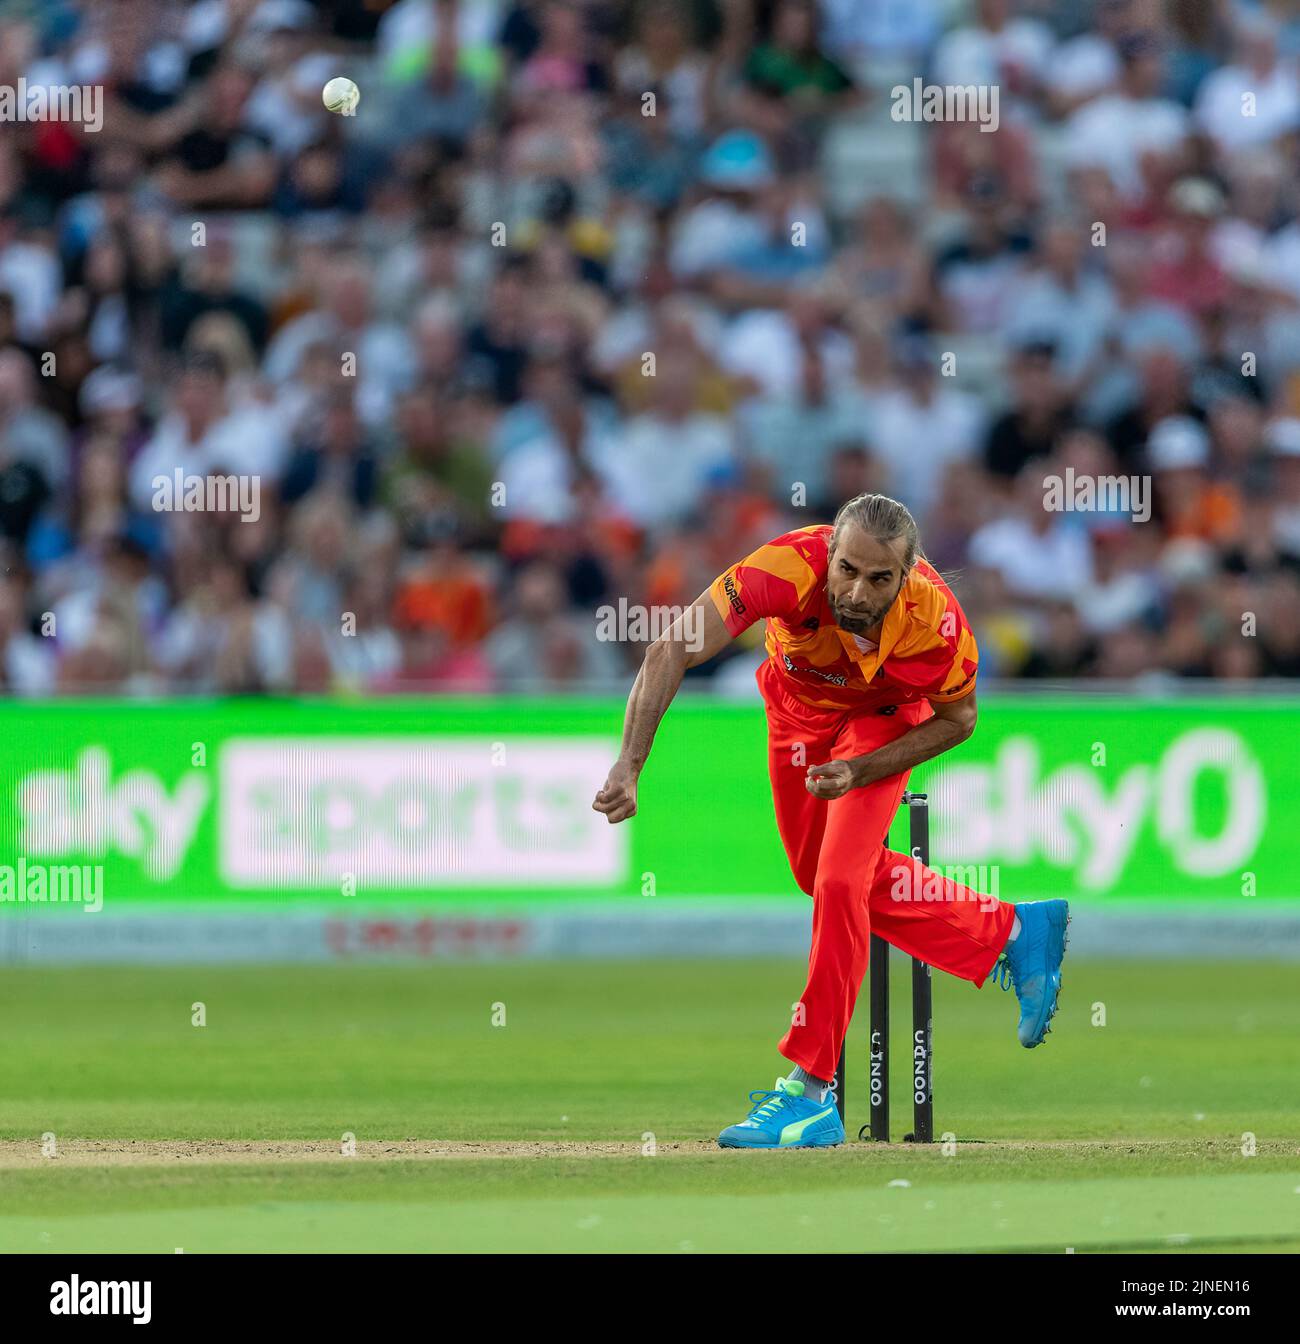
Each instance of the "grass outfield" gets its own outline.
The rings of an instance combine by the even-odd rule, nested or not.
[[[773,1047],[800,976],[788,963],[682,963],[243,969],[0,969],[0,1007],[6,1026],[0,1110],[0,1250],[403,1250],[480,1249],[712,1251],[772,1248],[823,1250],[1300,1249],[1300,1007],[1293,968],[1271,965],[1068,962],[1061,1012],[1046,1047],[1026,1052],[1014,1042],[1015,997],[935,977],[936,1128],[955,1142],[923,1149],[855,1143],[835,1152],[725,1153],[708,1143],[780,1069]],[[895,1136],[908,1128],[908,978],[895,960]],[[851,1042],[850,1127],[865,1121],[865,1004]],[[40,1157],[41,1135],[54,1133],[60,1156]],[[357,1156],[338,1152],[344,1133],[356,1135]],[[190,1025],[196,1001],[206,1005],[207,1026]]]

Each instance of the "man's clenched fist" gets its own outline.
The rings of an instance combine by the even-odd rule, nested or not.
[[[596,795],[592,805],[592,809],[605,815],[611,825],[635,816],[637,809],[637,771],[620,760],[612,768],[603,787]]]
[[[855,768],[851,761],[843,760],[834,760],[825,764],[808,767],[805,781],[808,791],[816,797],[830,800],[841,797],[858,784]]]

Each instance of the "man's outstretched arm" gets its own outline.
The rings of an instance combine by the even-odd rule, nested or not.
[[[679,689],[685,670],[707,661],[723,649],[733,636],[729,633],[707,590],[648,648],[628,700],[620,755],[591,806],[614,825],[636,814],[637,779],[648,756],[659,722]]]

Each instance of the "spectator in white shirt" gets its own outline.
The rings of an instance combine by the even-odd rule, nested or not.
[[[821,44],[828,54],[852,69],[864,80],[870,80],[884,66],[891,77],[904,67],[917,65],[932,45],[943,24],[943,0],[836,0],[821,0]]]
[[[685,519],[702,494],[710,476],[731,466],[735,460],[731,429],[726,419],[696,410],[697,366],[687,353],[659,352],[651,409],[629,420],[611,453],[599,466],[616,503],[631,517],[648,528],[657,529]]]
[[[1197,124],[1212,137],[1221,152],[1228,154],[1264,143],[1293,131],[1300,123],[1300,83],[1294,61],[1279,60],[1275,23],[1264,14],[1252,14],[1239,19],[1234,63],[1209,74],[1198,91],[1194,112]]]
[[[1047,511],[1044,477],[1056,469],[1049,464],[1034,462],[1025,468],[1015,482],[1015,511],[980,528],[971,539],[969,552],[972,563],[999,573],[1010,594],[1024,601],[1074,599],[1088,586],[1093,575],[1089,536],[1076,515]]]
[[[1030,335],[1049,336],[1056,349],[1058,370],[1072,384],[1082,379],[1101,351],[1116,309],[1110,284],[1103,273],[1088,268],[1093,259],[1085,230],[1073,221],[1061,217],[1042,230],[1036,268],[1014,283],[1004,318],[1004,336],[1013,343]]]
[[[1125,38],[1120,44],[1121,74],[1117,89],[1084,105],[1070,118],[1066,128],[1066,161],[1071,168],[1105,167],[1120,195],[1131,201],[1142,194],[1141,160],[1146,153],[1171,154],[1180,151],[1191,128],[1187,110],[1159,95],[1164,75],[1161,47],[1149,34]]]
[[[586,399],[564,357],[539,353],[531,359],[523,381],[527,398],[498,424],[498,469],[504,490],[501,508],[505,516],[553,524],[571,522],[577,515],[577,486],[598,476],[600,466],[615,456],[614,428],[593,402]]]
[[[951,380],[938,376],[939,353],[918,337],[901,342],[896,357],[900,385],[881,394],[875,401],[875,416],[871,434],[872,447],[886,475],[885,493],[905,503],[917,518],[924,518],[936,497],[948,462],[968,460],[976,454],[986,415],[978,399],[951,386]]]
[[[286,451],[278,417],[259,410],[257,402],[231,407],[223,364],[211,354],[201,353],[187,357],[168,411],[132,464],[129,490],[133,505],[145,512],[153,511],[158,477],[166,478],[169,487],[178,468],[188,475],[233,474],[258,478],[262,490],[279,480]]]
[[[1051,54],[1045,73],[1046,96],[1050,107],[1058,116],[1066,116],[1085,102],[1113,88],[1119,80],[1121,69],[1116,43],[1130,29],[1134,18],[1134,0],[1098,0],[1094,19],[1095,27],[1064,42]]]
[[[11,207],[0,213],[0,289],[12,295],[18,336],[30,344],[44,340],[59,303],[62,287],[61,267],[55,250],[34,230],[24,230],[19,211]],[[17,175],[17,166],[4,163],[0,165],[0,179],[12,171]],[[0,151],[0,161],[5,157],[5,151]],[[27,232],[33,233],[34,237],[23,236]]]
[[[932,78],[936,84],[960,86],[973,85],[998,86],[1005,95],[1023,98],[1036,93],[1053,45],[1052,31],[1038,19],[1012,16],[1010,0],[976,0],[976,23],[950,31],[937,45],[932,66]]]
[[[359,261],[349,261],[334,267],[328,278],[324,306],[303,314],[283,327],[272,341],[265,360],[265,373],[278,385],[296,376],[303,354],[313,345],[325,343],[338,362],[348,353],[356,357],[357,407],[367,425],[379,422],[391,411],[395,396],[409,384],[415,372],[411,338],[400,327],[376,319],[372,312],[372,283],[370,269]],[[415,321],[423,321],[427,315],[421,312]]]

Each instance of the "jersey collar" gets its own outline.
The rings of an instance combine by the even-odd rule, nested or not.
[[[847,657],[858,665],[866,682],[870,683],[901,638],[907,623],[907,614],[913,604],[907,595],[911,580],[910,576],[884,618],[878,648],[863,652],[857,645],[852,634],[836,626],[836,632]]]

